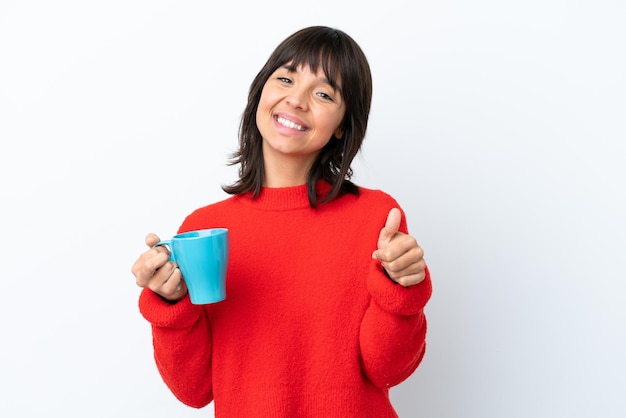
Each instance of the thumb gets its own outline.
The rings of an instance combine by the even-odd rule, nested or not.
[[[148,233],[145,238],[145,242],[148,247],[152,247],[155,244],[160,241],[160,239],[156,234],[152,233]]]
[[[398,231],[400,226],[401,218],[401,211],[397,208],[392,208],[389,212],[387,218],[385,226],[381,230],[379,236],[377,247],[380,249],[385,248]]]

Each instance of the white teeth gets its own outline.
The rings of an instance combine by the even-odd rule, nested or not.
[[[294,129],[301,131],[305,131],[305,128],[288,120],[281,117],[277,117],[277,122],[284,126],[289,128]]]

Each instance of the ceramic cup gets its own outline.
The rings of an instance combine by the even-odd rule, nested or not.
[[[229,248],[228,231],[225,227],[192,231],[175,235],[170,240],[163,240],[155,244],[154,247],[164,245],[170,249],[170,260],[176,262],[181,271],[189,292],[192,304],[209,304],[224,300],[226,296],[225,287]]]

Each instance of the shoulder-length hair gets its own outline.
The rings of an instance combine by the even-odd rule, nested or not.
[[[341,140],[333,136],[322,149],[308,172],[307,183],[308,196],[311,207],[315,207],[346,193],[359,194],[359,188],[350,181],[353,174],[350,164],[359,151],[365,136],[371,104],[372,90],[372,81],[370,68],[366,57],[358,44],[348,35],[340,30],[323,26],[312,26],[295,32],[278,45],[253,81],[249,89],[248,100],[239,128],[239,149],[230,156],[229,165],[240,164],[239,178],[234,184],[221,187],[230,194],[252,193],[253,198],[259,197],[264,181],[264,169],[262,145],[263,140],[256,122],[256,114],[262,91],[267,80],[278,68],[287,64],[294,68],[307,64],[314,73],[321,67],[332,87],[339,91],[345,103],[345,114],[339,128],[342,132]],[[331,185],[330,191],[324,196],[317,196],[316,185],[319,180],[323,180]]]

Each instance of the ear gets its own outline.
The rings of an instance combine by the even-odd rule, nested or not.
[[[339,127],[339,129],[338,127],[334,133],[334,135],[337,139],[341,139],[341,138],[343,134],[343,130]]]

